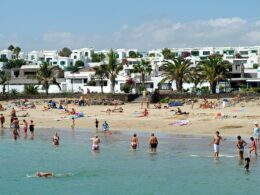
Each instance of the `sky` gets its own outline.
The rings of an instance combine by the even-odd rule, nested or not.
[[[75,49],[86,47],[93,47],[98,50],[113,48],[123,48],[130,49],[134,48],[144,51],[151,49],[164,48],[188,47],[223,46],[247,46],[260,45],[260,1],[256,0],[183,0],[84,0],[1,0],[0,7],[0,49],[7,48],[10,44],[21,47],[23,51],[42,50],[60,50],[64,47]]]

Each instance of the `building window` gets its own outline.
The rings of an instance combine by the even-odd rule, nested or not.
[[[63,66],[67,63],[64,61],[60,61],[60,65]]]
[[[107,81],[103,81],[103,86],[107,86]]]
[[[74,56],[74,59],[77,59],[77,56]]]
[[[35,56],[33,54],[31,57],[31,60],[34,60],[35,58]]]
[[[88,52],[85,52],[85,56],[87,57],[88,56]]]
[[[83,79],[83,83],[85,83],[85,85],[88,81],[88,79]]]
[[[57,65],[57,62],[53,62],[53,65]]]
[[[240,54],[243,55],[248,55],[248,51],[240,51]]]
[[[251,53],[253,53],[257,55],[258,55],[258,51],[256,50],[252,50]]]
[[[206,56],[210,55],[210,51],[203,51],[203,55]]]
[[[1,54],[1,59],[6,59],[8,57],[4,54]]]
[[[199,51],[191,51],[191,55],[194,56],[199,56]]]

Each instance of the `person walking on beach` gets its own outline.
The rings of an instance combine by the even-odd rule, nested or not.
[[[99,122],[97,118],[96,117],[95,122],[96,132],[98,132]]]
[[[138,144],[138,139],[136,134],[133,134],[132,138],[131,139],[131,146],[133,150],[136,150],[138,146],[139,142]]]
[[[157,137],[155,137],[154,133],[152,133],[149,141],[151,152],[156,152],[156,150],[158,145],[158,141]]]
[[[4,128],[5,118],[2,113],[0,116],[1,128]]]
[[[238,149],[240,160],[243,160],[244,159],[244,155],[243,157],[244,153],[244,147],[248,144],[243,140],[242,140],[241,136],[237,136],[237,145],[236,145]]]
[[[25,137],[27,136],[28,124],[28,123],[24,118],[23,122],[24,126],[24,130],[23,128]]]
[[[257,153],[257,147],[256,142],[253,137],[250,137],[251,143],[250,148],[249,146],[250,149],[249,154],[250,152],[250,156],[251,158],[251,154],[254,150],[256,156],[258,156]]]
[[[221,138],[223,137],[218,134],[220,134],[219,131],[216,131],[216,134],[213,140],[209,145],[210,147],[213,143],[214,145],[214,156],[216,160],[219,156],[219,149],[220,143],[221,141],[225,141],[225,139]]]
[[[255,124],[255,126],[253,130],[254,132],[254,137],[256,142],[259,142],[259,130],[258,123],[257,122],[253,123]]]

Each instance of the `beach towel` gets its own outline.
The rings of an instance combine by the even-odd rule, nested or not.
[[[174,101],[169,103],[168,104],[169,107],[184,106],[183,105],[180,101]]]
[[[190,122],[187,120],[179,120],[175,121],[171,123],[168,124],[170,125],[176,125],[181,126],[188,125]]]

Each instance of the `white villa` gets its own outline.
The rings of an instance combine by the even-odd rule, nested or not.
[[[59,56],[58,51],[49,51],[45,50],[41,51],[32,51],[27,54],[20,55],[31,65],[39,65],[43,59],[53,65],[56,65],[63,69],[68,66],[74,65],[77,60],[84,61],[85,67],[80,69],[76,72],[65,72],[63,81],[61,83],[63,93],[64,92],[76,92],[80,91],[85,93],[90,92],[101,92],[101,82],[95,75],[94,67],[106,63],[108,59],[107,56],[109,50],[94,51],[94,48],[83,48],[81,49],[73,50],[70,57],[63,57]],[[260,67],[257,68],[258,63],[260,66],[260,46],[255,46],[253,47],[214,47],[192,48],[172,48],[171,50],[176,57],[181,56],[191,60],[191,62],[195,65],[200,61],[207,58],[209,55],[216,54],[223,55],[223,59],[229,61],[233,64],[232,71],[233,76],[230,82],[231,87],[237,87],[240,82],[246,83],[249,86],[256,87],[260,87]],[[164,58],[162,53],[162,49],[155,49],[147,52],[143,58],[150,60],[153,69],[151,75],[147,76],[145,84],[149,92],[152,92],[156,89],[175,89],[175,84],[171,83],[159,84],[163,77],[160,68],[163,62]],[[129,58],[129,51],[139,52],[135,49],[116,49],[117,57],[119,61],[124,63],[124,68],[119,74],[116,81],[115,92],[117,93],[121,93],[121,87],[130,78],[132,78],[138,86],[141,82],[140,75],[131,73],[134,64],[137,64],[142,58]],[[94,53],[103,53],[106,57],[103,62],[95,63],[91,62],[93,52]],[[14,59],[14,56],[10,50],[4,50],[0,52],[0,58]],[[103,89],[104,93],[110,93],[111,85],[109,79],[105,79]],[[184,83],[184,89],[191,89],[193,84]],[[208,83],[204,83],[203,86],[208,86]]]

